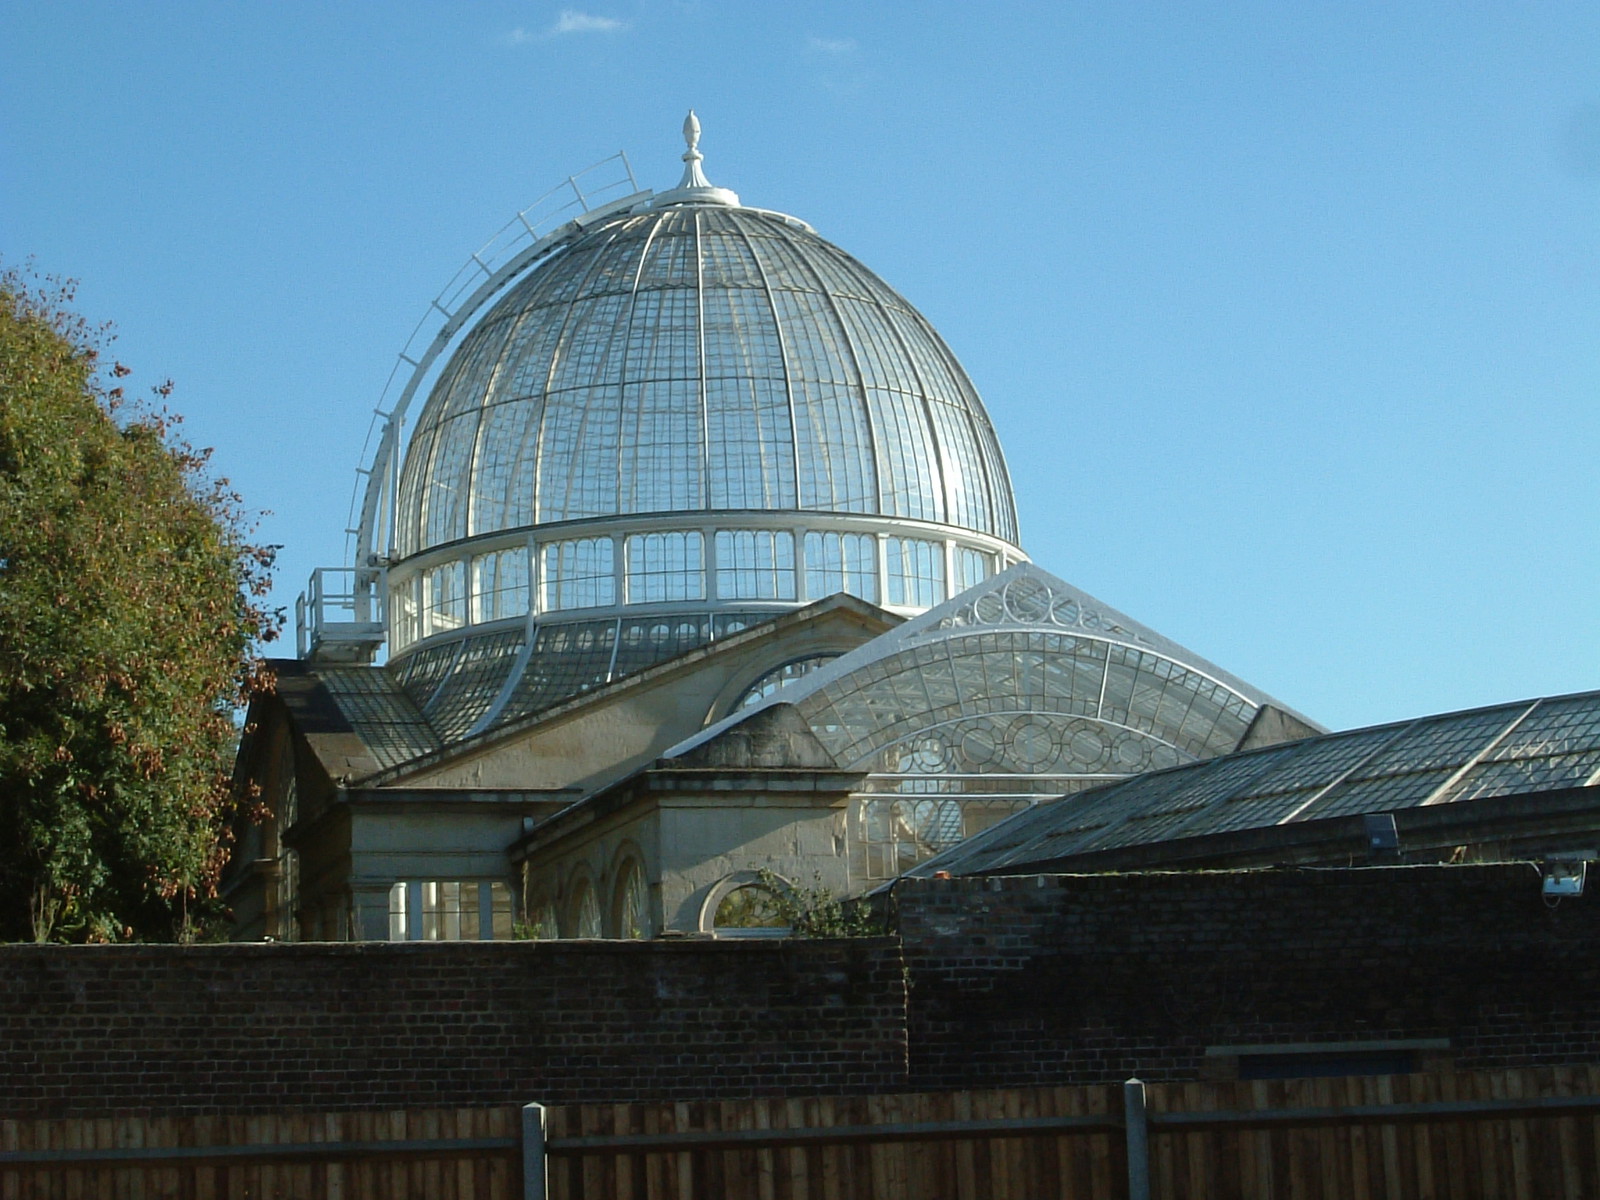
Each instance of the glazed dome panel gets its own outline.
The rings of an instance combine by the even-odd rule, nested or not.
[[[524,277],[465,335],[433,387],[412,434],[400,479],[396,532],[400,560],[462,539],[589,518],[686,512],[755,510],[832,513],[910,519],[973,531],[1016,545],[1015,509],[1005,465],[988,416],[965,372],[928,322],[878,277],[795,219],[755,209],[691,204],[626,214],[602,222]]]

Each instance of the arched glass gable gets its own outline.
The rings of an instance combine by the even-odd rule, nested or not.
[[[843,768],[870,772],[851,820],[853,868],[868,879],[889,877],[1023,806],[1129,775],[1213,757],[1235,749],[1268,697],[1193,654],[1030,564],[1021,564],[769,694],[757,704],[790,703]],[[679,753],[742,718],[737,714],[671,752]]]

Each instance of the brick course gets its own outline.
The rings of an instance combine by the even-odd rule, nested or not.
[[[1116,1082],[1136,1074],[1148,1080],[1192,1080],[1203,1075],[1206,1046],[1449,1038],[1455,1067],[1466,1070],[1600,1061],[1600,896],[1545,904],[1538,871],[1528,863],[1359,869],[1126,874],[906,881],[895,892],[910,983],[909,1014],[910,1086],[920,1088]]]
[[[879,938],[850,942],[770,943],[703,942],[471,943],[50,947],[0,946],[0,1117],[44,1117],[355,1109],[749,1096],[789,1093],[891,1090],[904,1082],[904,977],[897,943]]]
[[[1194,1080],[1206,1072],[1206,1046],[1448,1038],[1455,1067],[1466,1070],[1600,1061],[1600,895],[1545,904],[1535,868],[1517,865],[1078,876],[904,882],[895,893],[901,937],[829,942],[706,941],[53,947],[0,946],[0,1117],[229,1113],[725,1098],[1114,1082],[1136,1073],[1152,1081]]]

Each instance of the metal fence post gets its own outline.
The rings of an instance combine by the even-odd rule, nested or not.
[[[1136,1077],[1128,1079],[1124,1084],[1125,1130],[1129,1200],[1149,1200],[1148,1131],[1144,1083]]]
[[[538,1103],[529,1103],[522,1108],[523,1199],[528,1200],[547,1200],[546,1113],[544,1106]]]

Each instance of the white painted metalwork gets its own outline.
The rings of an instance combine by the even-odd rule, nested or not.
[[[1238,744],[1261,706],[1272,698],[1031,564],[1023,562],[853,650],[755,698],[748,706],[666,752],[676,758],[768,705],[791,704],[842,768],[871,772],[851,808],[851,876],[863,883],[888,878],[1044,798],[1228,752]]]
[[[382,572],[370,567],[317,568],[311,574],[306,591],[296,601],[297,652],[301,658],[316,657],[323,662],[368,662],[385,639],[387,594]]]

